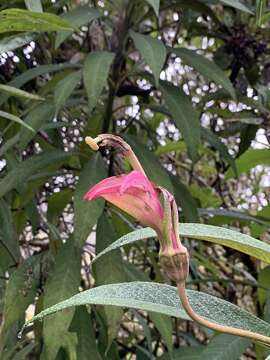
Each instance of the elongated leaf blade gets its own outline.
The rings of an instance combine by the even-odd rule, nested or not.
[[[37,172],[43,169],[47,166],[51,164],[59,163],[59,164],[63,162],[72,156],[72,153],[68,153],[63,151],[57,150],[50,150],[40,154],[32,156],[32,157],[22,162],[15,168],[10,171],[5,177],[0,180],[0,198],[13,189],[20,185],[25,183],[29,178]]]
[[[12,35],[4,38],[0,40],[0,54],[4,52],[11,51],[16,49],[27,44],[36,38],[34,33],[23,33],[19,35]]]
[[[17,116],[0,110],[0,117],[2,117],[19,124],[26,128],[32,132],[36,132],[35,131],[31,126],[26,123],[21,119]]]
[[[216,83],[222,86],[232,97],[232,98],[236,98],[235,91],[232,84],[229,79],[221,69],[213,62],[209,60],[205,57],[197,53],[196,51],[184,48],[169,48],[169,50],[173,52],[178,56],[188,65],[192,67],[200,73]]]
[[[71,25],[77,28],[90,23],[94,20],[102,16],[102,15],[99,11],[94,8],[90,8],[89,6],[79,6],[60,16],[65,20],[68,21]],[[55,43],[55,48],[58,48],[61,44],[63,42],[72,34],[72,31],[59,31],[56,36]]]
[[[77,246],[79,247],[83,246],[92,228],[97,222],[98,219],[102,213],[104,205],[104,201],[100,199],[96,201],[92,202],[87,201],[83,198],[85,194],[90,188],[101,180],[106,177],[106,170],[102,159],[99,154],[95,154],[85,165],[80,174],[80,178],[75,191],[74,200],[74,208],[75,212],[74,217],[74,238]]]
[[[39,96],[40,95],[32,94],[30,93],[20,89],[8,85],[0,84],[0,92],[3,92],[8,94],[12,96],[27,99],[41,101],[45,99]]]
[[[253,168],[258,165],[270,165],[270,149],[249,149],[235,161],[238,173],[238,174],[245,173],[247,172]],[[227,171],[226,175],[226,179],[232,178],[233,176],[233,171],[231,168]]]
[[[151,36],[142,35],[131,30],[130,35],[134,43],[136,48],[138,49],[145,61],[150,67],[153,73],[157,87],[159,82],[159,76],[165,61],[166,57],[166,49],[164,45],[160,40],[152,38]]]
[[[159,16],[159,10],[160,4],[160,0],[146,0],[149,5],[153,8],[156,15],[157,16]]]
[[[25,4],[28,10],[36,12],[43,12],[41,0],[25,0]]]
[[[160,81],[160,86],[165,99],[166,104],[177,126],[181,132],[183,136],[184,140],[187,145],[188,151],[191,158],[194,162],[198,159],[198,154],[197,150],[200,142],[200,134],[199,115],[196,110],[192,106],[192,104],[189,98],[185,95],[181,89],[169,83],[170,82]]]
[[[41,312],[32,318],[31,322],[36,320],[40,320],[49,315],[72,306],[76,306],[89,304],[110,305],[140,309],[148,311],[158,312],[167,315],[185,319],[189,319],[188,315],[186,314],[181,305],[176,288],[165,284],[146,282],[133,282],[129,283],[111,284],[97,287],[80,293]],[[188,296],[192,306],[200,315],[207,319],[224,325],[231,326],[247,330],[252,330],[264,335],[270,335],[270,324],[260,319],[235,305],[223,300],[207,294],[200,292],[188,290]]]
[[[239,0],[221,0],[219,1],[225,5],[230,6],[234,8],[250,14],[253,14],[253,12],[245,5]]]
[[[179,231],[180,237],[185,237],[210,242],[229,247],[264,261],[270,264],[270,245],[256,239],[248,235],[244,234],[225,228],[210,225],[191,223],[181,223],[179,226]],[[133,243],[137,241],[156,236],[155,231],[149,228],[143,228],[145,229],[140,229],[123,236],[98,255],[95,259],[95,261],[100,257],[110,251],[125,245]]]
[[[70,96],[75,88],[77,86],[81,79],[82,75],[81,71],[77,71],[70,74],[57,83],[55,87],[54,94],[54,100],[56,109],[56,113],[58,113],[60,109],[64,106],[67,100]]]
[[[20,9],[7,9],[0,12],[0,33],[19,31],[50,32],[48,31],[67,30],[73,30],[73,28],[68,22],[56,15],[51,13],[39,13],[32,11]]]
[[[87,57],[84,64],[83,72],[83,76],[84,82],[88,97],[89,111],[92,111],[95,106],[100,95],[106,83],[110,68],[114,58],[114,54],[109,52],[91,52]]]

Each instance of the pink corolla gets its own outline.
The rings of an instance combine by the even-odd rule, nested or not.
[[[133,171],[127,175],[113,176],[105,179],[101,181],[89,190],[84,197],[87,200],[93,200],[99,197],[103,198],[107,201],[131,215],[143,225],[152,227],[160,236],[162,232],[164,212],[159,198],[159,194],[156,188],[143,173],[137,171]]]
[[[186,248],[181,243],[178,231],[178,209],[174,198],[172,194],[164,188],[153,183],[149,180],[144,171],[136,156],[128,144],[122,138],[109,134],[101,134],[96,139],[86,138],[86,141],[93,150],[98,150],[100,146],[112,146],[121,151],[123,155],[127,158],[134,170],[128,174],[110,177],[101,181],[93,187],[85,194],[84,199],[90,201],[101,197],[110,203],[132,216],[138,221],[145,226],[149,226],[155,230],[160,243],[160,251],[159,256],[162,264],[171,278],[175,280],[186,278],[188,271],[188,256]]]

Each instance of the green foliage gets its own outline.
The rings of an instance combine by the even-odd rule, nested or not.
[[[169,190],[175,197],[179,212],[179,234],[190,254],[190,272],[187,281],[190,301],[199,314],[218,323],[230,325],[270,335],[270,277],[269,133],[270,103],[269,82],[269,4],[264,0],[193,0],[138,0],[94,1],[56,0],[0,0],[0,357],[4,360],[159,359],[208,359],[237,360],[244,354],[245,358],[264,360],[269,354],[269,348],[257,342],[253,348],[248,340],[223,334],[216,334],[191,322],[181,305],[174,284],[169,282],[158,261],[159,245],[151,228],[138,228],[137,221],[100,198],[91,202],[84,200],[85,192],[104,178],[130,172],[131,168],[120,152],[107,147],[95,154],[83,141],[85,136],[95,137],[102,132],[122,136],[131,146],[152,182]],[[33,318],[45,320],[25,328],[21,340],[16,336],[25,322],[29,321]]]

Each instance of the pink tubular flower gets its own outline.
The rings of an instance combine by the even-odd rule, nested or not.
[[[127,175],[113,176],[105,179],[101,181],[93,187],[85,194],[84,199],[90,201],[101,197],[122,210],[132,216],[142,224],[151,227],[156,231],[160,244],[160,250],[159,255],[161,263],[168,276],[175,281],[185,280],[188,273],[188,254],[186,249],[181,243],[178,231],[178,209],[173,195],[165,189],[152,183],[145,174],[144,170],[130,147],[122,138],[108,134],[102,134],[94,139],[87,137],[86,140],[87,144],[94,150],[98,150],[100,146],[111,146],[121,151],[122,153],[130,163],[134,170]],[[159,200],[162,195],[163,201]]]
[[[103,180],[90,189],[86,194],[84,198],[86,200],[93,200],[99,197],[103,198],[117,207],[121,209],[139,221],[143,225],[152,227],[156,231],[158,235],[161,235],[163,226],[163,220],[164,212],[159,199],[159,193],[155,187],[144,174],[138,171],[133,171],[127,175],[123,175],[110,177]]]

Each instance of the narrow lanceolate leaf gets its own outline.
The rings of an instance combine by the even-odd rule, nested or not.
[[[177,126],[181,132],[185,142],[187,146],[188,152],[192,160],[194,161],[198,160],[198,153],[197,149],[200,142],[200,134],[199,115],[197,111],[193,108],[190,99],[185,95],[181,89],[165,81],[161,81],[160,86],[165,99],[166,104]]]
[[[49,150],[33,156],[27,160],[23,161],[8,173],[5,177],[0,180],[0,198],[13,189],[19,186],[24,184],[31,176],[42,170],[47,166],[52,164],[59,163],[59,165],[66,160],[72,156],[72,153],[68,153],[63,151],[57,150]]]
[[[44,307],[46,308],[77,293],[80,279],[80,252],[75,248],[73,239],[69,238],[59,251],[56,257],[55,266],[48,279],[44,291]],[[75,309],[69,309],[61,315],[57,314],[50,319],[46,319],[43,325],[43,332],[45,347],[44,351],[46,354],[48,359],[55,359],[58,351],[62,345],[62,337],[66,335],[74,314]]]
[[[87,57],[84,63],[83,72],[83,76],[84,82],[88,97],[89,111],[92,111],[95,106],[100,95],[107,81],[108,76],[110,68],[114,58],[114,54],[109,52],[91,52]]]
[[[75,212],[74,219],[74,237],[76,245],[80,247],[83,246],[92,228],[96,223],[103,210],[104,205],[104,201],[100,199],[90,202],[83,199],[84,195],[90,188],[101,180],[106,177],[106,172],[103,161],[99,154],[94,154],[91,158],[88,163],[86,163],[83,169],[80,174],[80,178],[78,183],[76,189],[74,197],[74,208]]]
[[[4,52],[11,51],[16,49],[27,44],[35,39],[35,34],[33,33],[25,33],[18,35],[14,35],[6,37],[0,40],[0,54]]]
[[[258,165],[270,165],[270,149],[249,149],[242,155],[236,160],[236,165],[238,173],[239,174],[247,172],[253,168]],[[231,168],[227,171],[226,175],[226,179],[233,177],[233,172]]]
[[[47,32],[51,31],[64,30],[73,30],[73,27],[65,20],[54,14],[48,13],[39,13],[27,10],[19,9],[7,9],[0,12],[0,33],[19,31]]]
[[[225,5],[230,6],[234,8],[250,14],[254,14],[253,13],[244,3],[239,0],[221,0],[219,1]]]
[[[0,230],[0,255],[1,271],[7,271],[10,265],[14,265],[19,262],[20,253],[17,235],[15,230],[15,226],[10,206],[2,198],[0,201],[0,225],[1,223]]]
[[[25,4],[28,10],[30,10],[36,12],[41,12],[43,11],[42,8],[41,0],[25,0]]]
[[[225,74],[214,62],[207,59],[206,57],[199,54],[196,51],[184,48],[169,48],[169,50],[179,56],[183,62],[190,66],[209,79],[220,85],[234,98],[236,97],[234,88],[228,77]]]
[[[154,9],[156,16],[159,16],[159,12],[160,0],[146,0],[149,5]]]
[[[270,245],[256,239],[248,235],[244,234],[225,228],[209,225],[190,223],[181,223],[179,226],[179,231],[180,237],[185,237],[210,242],[229,247],[264,261],[270,264]],[[143,228],[145,229],[140,229],[123,236],[98,255],[95,259],[95,261],[100,257],[105,254],[124,245],[131,244],[137,241],[156,236],[155,231],[149,228]]]
[[[80,293],[39,313],[30,320],[25,326],[30,322],[40,320],[49,315],[64,309],[75,306],[90,304],[109,305],[140,309],[148,311],[157,312],[167,315],[185,319],[189,319],[180,302],[176,288],[165,284],[146,282],[133,282],[129,283],[113,284],[97,287]],[[188,296],[192,306],[201,316],[207,319],[224,325],[231,326],[247,330],[251,330],[264,335],[270,335],[270,324],[258,318],[252,314],[242,309],[237,306],[219,298],[200,292],[188,290]]]
[[[25,119],[25,123],[29,124],[34,131],[35,132],[27,130],[29,129],[22,128],[20,132],[20,138],[19,145],[21,149],[25,148],[29,142],[30,142],[41,127],[45,122],[51,122],[55,114],[55,108],[54,104],[50,101],[46,101],[39,104],[32,109],[28,114]]]
[[[26,128],[32,132],[34,132],[34,129],[30,126],[17,116],[0,110],[0,118],[2,117],[9,120],[19,124]]]
[[[150,36],[143,35],[130,30],[130,35],[134,43],[136,48],[138,49],[145,61],[150,67],[153,73],[155,80],[157,86],[159,81],[159,76],[165,61],[166,57],[166,49],[161,40],[155,39]]]
[[[45,99],[35,94],[32,94],[23,90],[8,85],[0,84],[0,93],[2,92],[8,94],[12,96],[27,99],[41,101]]]
[[[211,145],[218,151],[219,151],[221,157],[230,165],[234,172],[235,176],[237,176],[237,170],[234,159],[233,158],[229,153],[227,148],[222,142],[217,135],[212,132],[208,129],[203,127],[201,127],[201,132],[202,138],[208,142]]]
[[[94,20],[102,16],[102,15],[99,11],[94,8],[90,8],[87,4],[86,6],[80,6],[73,9],[62,15],[61,16],[64,20],[68,21],[74,28],[78,28],[84,25],[88,24]],[[72,31],[59,31],[56,36],[55,43],[55,47],[58,48],[62,42],[72,34]]]
[[[58,113],[58,112],[65,104],[67,100],[70,96],[75,88],[77,86],[81,79],[82,75],[81,71],[77,71],[70,74],[57,83],[55,87],[54,94],[54,100],[56,108],[56,112]]]
[[[252,342],[248,339],[244,338],[230,335],[226,334],[220,334],[215,336],[211,339],[209,343],[201,353],[200,360],[239,360],[240,357],[250,344]]]

